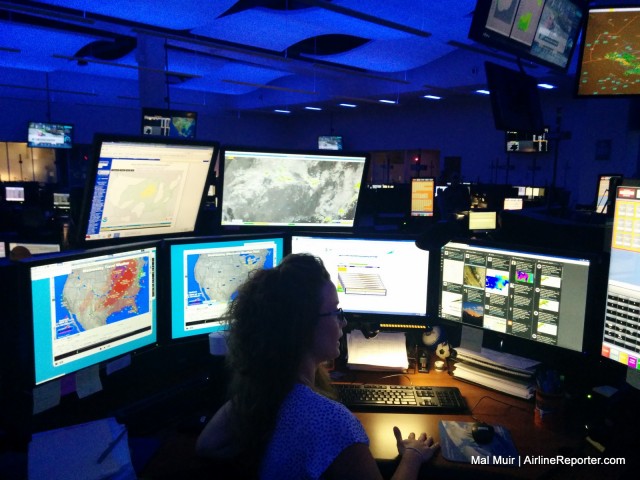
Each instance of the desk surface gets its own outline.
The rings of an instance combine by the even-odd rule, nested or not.
[[[509,430],[522,462],[526,458],[550,458],[559,455],[575,454],[583,443],[583,437],[578,433],[572,433],[565,430],[553,431],[534,424],[534,404],[532,400],[523,400],[455,379],[445,372],[432,371],[427,374],[410,374],[388,377],[386,373],[374,372],[348,372],[340,380],[341,382],[410,385],[454,386],[459,388],[470,410],[469,414],[424,414],[355,412],[370,437],[370,448],[375,458],[381,462],[393,460],[397,457],[397,450],[392,430],[394,426],[398,426],[405,437],[411,432],[418,434],[424,431],[440,442],[439,427],[439,420],[474,421],[478,420],[494,425],[501,425]],[[490,474],[492,478],[499,477],[534,478],[553,474],[558,466],[527,463],[519,467],[482,465],[481,469],[482,473]],[[430,477],[434,475],[434,469],[442,474],[456,470],[456,476],[463,476],[467,473],[476,477],[480,470],[478,465],[450,462],[440,454],[430,464]]]

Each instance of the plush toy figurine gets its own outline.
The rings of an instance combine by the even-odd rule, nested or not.
[[[447,340],[445,331],[439,326],[434,326],[432,327],[428,327],[422,336],[422,340],[425,345],[430,351],[435,352],[436,356],[443,360],[444,360],[455,354],[455,352]]]

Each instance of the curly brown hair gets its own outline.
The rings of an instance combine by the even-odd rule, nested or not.
[[[282,402],[298,380],[298,370],[304,355],[312,343],[314,330],[318,322],[322,301],[322,289],[331,278],[320,258],[307,254],[291,254],[286,256],[281,264],[272,269],[254,271],[247,281],[239,288],[238,293],[229,306],[228,356],[227,361],[231,374],[229,395],[232,405],[234,432],[240,450],[243,463],[255,473],[274,428],[278,411]],[[320,369],[316,375],[316,388],[323,393],[328,394],[330,387],[326,370]]]

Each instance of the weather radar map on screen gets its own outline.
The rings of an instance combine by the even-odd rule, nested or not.
[[[91,255],[77,259],[54,259],[31,269],[32,309],[33,313],[36,384],[60,375],[71,372],[155,341],[155,248],[141,248],[132,250],[102,255]]]
[[[224,328],[224,320],[229,302],[235,297],[238,288],[248,277],[251,272],[258,269],[270,269],[280,263],[283,253],[283,241],[279,238],[267,238],[263,239],[253,239],[203,242],[171,245],[172,338],[176,338],[208,332]]]
[[[589,12],[584,38],[584,44],[578,74],[578,95],[593,95],[602,96],[640,94],[640,57],[638,53],[640,49],[640,6],[632,7],[624,7],[610,8],[593,8]]]
[[[225,151],[222,196],[222,217],[221,222],[223,226],[288,226],[353,227],[357,203],[365,169],[366,157],[354,155],[291,153],[248,151],[230,151]]]

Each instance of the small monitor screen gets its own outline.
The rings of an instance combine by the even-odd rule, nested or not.
[[[638,57],[637,53],[640,49],[640,6],[611,5],[593,7],[589,10],[583,39],[581,56],[576,75],[577,89],[577,95],[584,96],[610,97],[625,95],[640,95],[640,84],[637,67]]]
[[[0,241],[0,258],[5,258],[6,256],[6,246],[4,241]]]
[[[73,126],[68,124],[60,124],[40,122],[29,122],[28,129],[28,133],[27,146],[34,148],[58,148],[69,149],[73,147]]]
[[[337,287],[340,306],[345,312],[354,313],[413,316],[426,316],[429,257],[429,252],[418,248],[414,239],[401,238],[367,238],[331,236],[293,235],[291,241],[291,253],[310,253],[321,258],[330,274],[333,282]]]
[[[496,211],[483,211],[469,210],[469,230],[480,231],[495,230],[497,225],[496,224]]]
[[[5,186],[5,201],[10,202],[25,202],[25,191],[24,187],[18,186]]]
[[[506,142],[506,151],[509,153],[545,153],[549,151],[548,144],[548,136],[549,128],[545,127],[543,131],[537,133],[521,132],[512,130],[508,130],[505,132]]]
[[[293,227],[349,228],[354,226],[359,197],[364,178],[367,156],[323,153],[293,153],[239,150],[227,150],[224,154],[223,181],[221,209],[221,222],[222,226]]]
[[[590,260],[501,248],[450,242],[442,248],[440,270],[441,274],[439,314],[441,318],[576,351],[582,351],[584,342]]]
[[[506,198],[504,199],[503,208],[505,210],[519,210],[523,208],[523,198],[517,197],[513,197],[515,198]]]
[[[318,148],[321,150],[343,150],[343,137],[334,135],[322,135],[318,137]]]
[[[226,314],[229,303],[235,296],[238,288],[253,270],[271,268],[278,265],[283,257],[283,239],[278,237],[231,239],[193,239],[187,243],[175,243],[170,245],[171,271],[171,338],[179,338],[208,333],[226,328]]]
[[[607,289],[606,309],[602,345],[602,355],[637,370],[640,356],[640,275],[640,234],[640,187],[620,186],[617,189],[614,215]]]
[[[69,210],[71,205],[70,202],[70,194],[63,192],[53,192],[53,207],[57,209],[64,210]]]
[[[195,139],[196,135],[197,116],[196,112],[179,111],[160,109],[156,109],[144,108],[142,115],[142,134],[146,135],[170,137],[190,139]]]
[[[211,166],[215,160],[217,145],[212,143],[163,139],[119,138],[98,138],[92,172],[89,176],[83,207],[82,232],[86,241],[113,240],[132,237],[155,237],[194,233],[197,218],[207,187]]]
[[[31,308],[33,323],[33,338],[35,373],[35,383],[39,384],[156,342],[156,246],[121,249],[107,253],[108,249],[90,250],[76,256],[58,257],[29,266],[31,282]]]
[[[434,208],[435,178],[411,178],[411,216],[416,217],[433,216],[434,212]]]
[[[21,246],[27,249],[31,255],[36,255],[43,254],[60,252],[61,249],[59,244],[33,243],[25,243],[21,242],[19,243],[9,243],[9,251],[13,250],[16,246]]]

